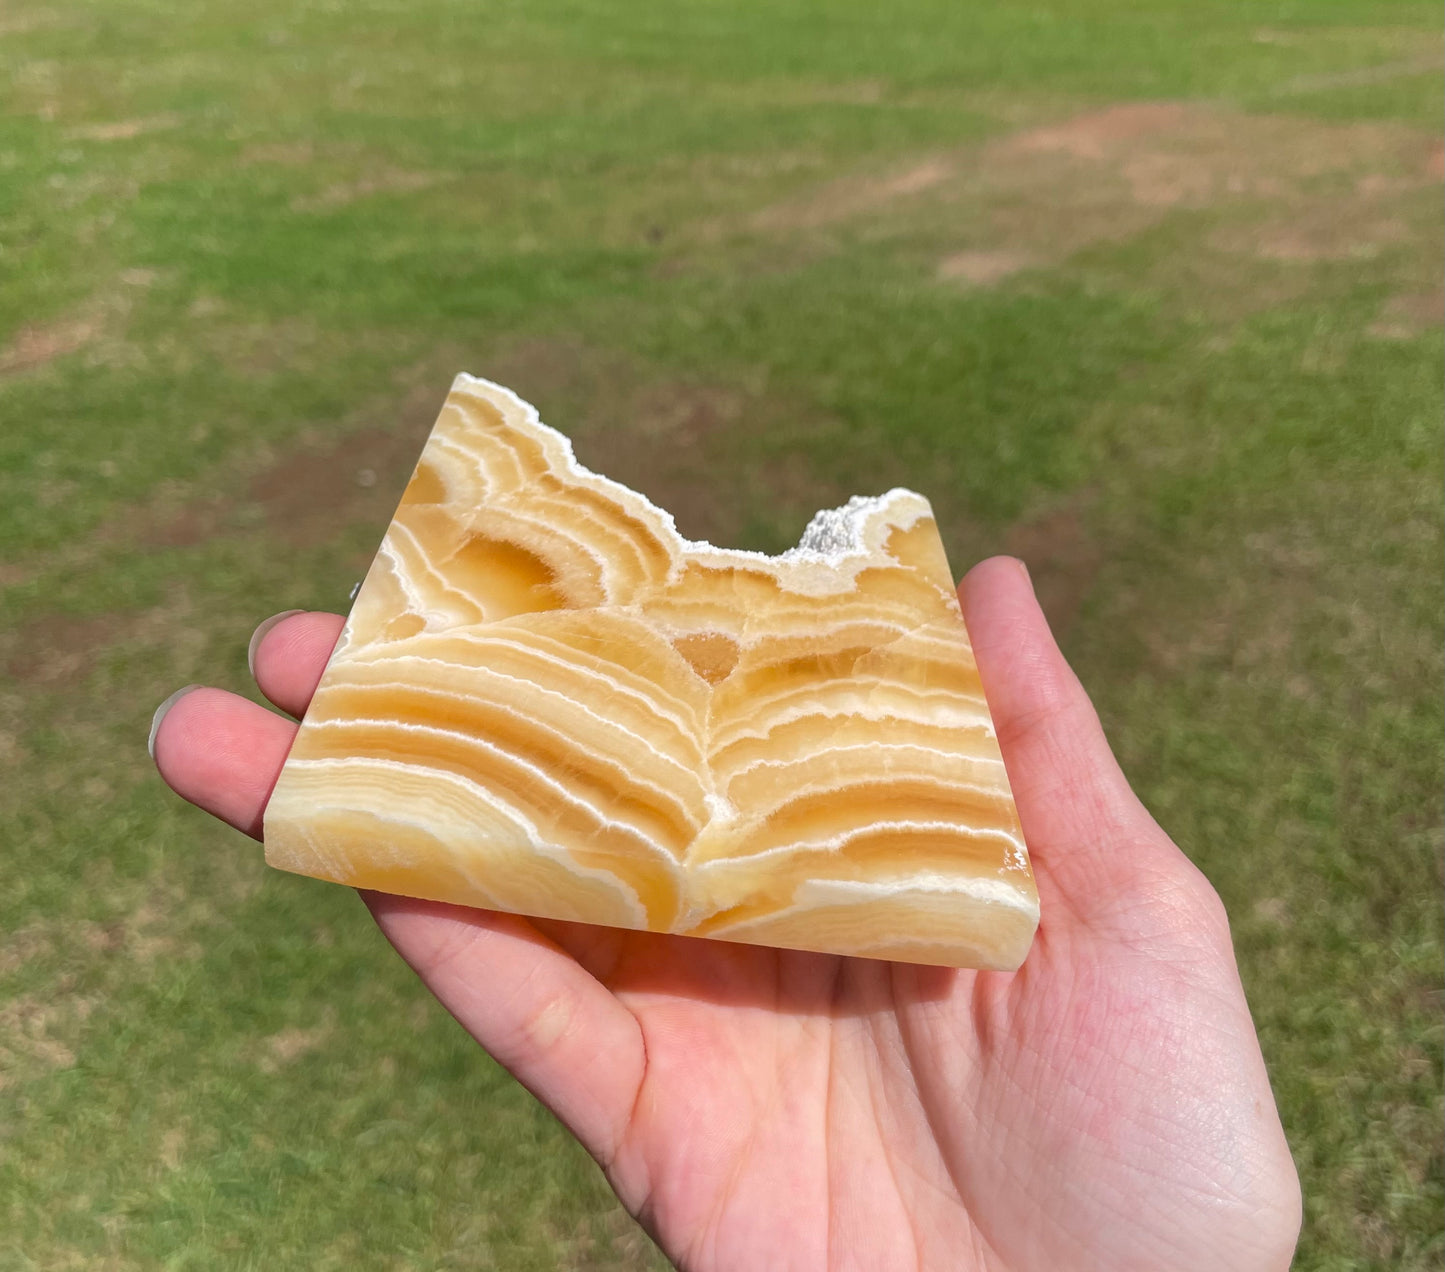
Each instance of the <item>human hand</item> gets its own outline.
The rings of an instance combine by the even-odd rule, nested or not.
[[[534,920],[379,894],[363,894],[383,933],[460,1023],[568,1126],[602,1166],[619,1197],[678,1265],[690,1269],[936,1268],[1028,1272],[1286,1269],[1300,1228],[1300,1193],[1235,965],[1225,913],[1213,889],[1139,804],[1114,760],[1089,701],[1055,645],[1022,567],[1003,557],[976,566],[959,591],[1038,882],[1042,920],[1026,964],[1013,975],[912,966]],[[254,837],[297,725],[231,693],[203,688],[174,701],[152,738],[160,773],[179,794]],[[285,713],[301,716],[341,629],[339,615],[289,615],[255,642],[253,665],[260,691]]]

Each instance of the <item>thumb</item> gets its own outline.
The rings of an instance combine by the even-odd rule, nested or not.
[[[1056,644],[1021,561],[999,556],[976,565],[960,585],[960,599],[1028,848],[1043,892],[1056,892],[1074,915],[1091,923],[1106,921],[1137,931],[1157,928],[1161,909],[1172,910],[1175,902],[1217,911],[1218,901],[1210,885],[1158,826],[1131,789],[1110,748],[1093,705]]]

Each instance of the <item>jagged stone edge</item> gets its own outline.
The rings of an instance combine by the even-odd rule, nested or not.
[[[801,583],[796,566],[823,566],[836,577],[848,578],[867,565],[889,562],[882,550],[880,527],[908,529],[922,517],[933,515],[930,503],[922,494],[897,486],[878,496],[856,496],[837,508],[820,510],[813,516],[796,546],[776,555],[743,549],[722,548],[705,540],[689,540],[678,531],[673,513],[655,504],[645,495],[608,476],[591,470],[577,460],[570,438],[544,422],[536,408],[504,385],[464,372],[456,375],[451,392],[461,390],[499,396],[518,407],[528,426],[561,449],[569,475],[600,485],[624,504],[635,502],[657,517],[675,541],[679,556],[714,558],[719,564],[792,566],[790,583]]]

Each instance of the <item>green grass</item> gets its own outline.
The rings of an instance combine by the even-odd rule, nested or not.
[[[452,374],[463,367],[513,384],[576,439],[585,460],[673,504],[685,529],[751,547],[783,547],[820,503],[901,481],[933,497],[959,570],[988,551],[1021,550],[1139,791],[1222,893],[1307,1200],[1300,1269],[1426,1269],[1442,1257],[1442,626],[1439,12],[1421,3],[929,3],[492,4],[61,3],[0,9],[0,843],[0,1268],[589,1268],[648,1266],[653,1256],[577,1147],[424,996],[344,891],[266,872],[256,849],[168,796],[140,748],[153,704],[187,680],[242,686],[250,627],[277,608],[344,606]]]

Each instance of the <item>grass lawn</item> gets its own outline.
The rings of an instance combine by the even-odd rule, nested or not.
[[[0,1230],[0,1269],[651,1268],[657,1258],[580,1150],[415,985],[346,890],[266,871],[259,850],[165,792],[141,745],[156,702],[188,680],[243,687],[249,631],[276,609],[346,607],[453,374],[465,368],[512,385],[576,440],[582,459],[673,507],[685,532],[744,547],[782,548],[820,505],[906,483],[932,497],[958,572],[988,552],[1020,552],[1140,794],[1222,893],[1307,1200],[1299,1269],[1427,1269],[1444,1256],[1442,1153],[1442,92],[1439,6],[1366,0],[1091,0],[1069,4],[704,0],[680,6],[540,0],[531,3],[9,0],[0,6]]]

